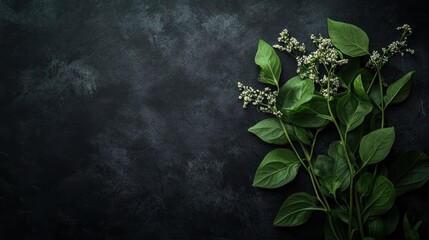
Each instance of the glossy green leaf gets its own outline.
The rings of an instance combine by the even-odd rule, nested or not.
[[[312,143],[312,135],[309,129],[303,128],[296,125],[292,125],[294,126],[294,134],[298,140],[307,145],[311,145]]]
[[[364,124],[363,124],[358,127],[348,132],[347,137],[347,144],[350,148],[353,154],[358,150],[360,142],[361,139],[364,131]]]
[[[349,214],[347,210],[343,208],[339,207],[332,209],[332,214],[333,214],[339,219],[343,222],[347,224],[349,221]]]
[[[384,222],[382,218],[378,217],[374,217],[376,218],[370,218],[368,222],[369,236],[373,237],[376,239],[382,239],[385,237],[386,233],[386,227]]]
[[[378,86],[373,86],[370,91],[369,93],[369,97],[376,105],[380,106],[381,104],[381,96],[380,91]]]
[[[363,211],[363,215],[367,218],[367,217],[380,215],[386,213],[393,206],[395,199],[395,190],[393,184],[386,177],[382,176],[378,176],[374,182],[373,190],[371,194],[367,199],[365,203],[365,207]]]
[[[258,49],[255,58],[255,62],[261,69],[259,76],[259,81],[269,84],[277,86],[279,81],[282,68],[280,60],[277,54],[271,45],[262,40],[259,40]]]
[[[254,134],[260,138],[262,140],[268,143],[273,144],[283,145],[287,143],[287,139],[284,133],[284,131],[282,127],[277,118],[268,118],[270,119],[266,119],[259,122],[255,125],[248,129],[248,131]]]
[[[375,130],[364,136],[362,138],[359,149],[359,154],[364,165],[377,163],[383,160],[389,153],[394,143],[395,139],[395,135],[394,128],[390,127],[391,128],[386,128]]]
[[[301,192],[290,195],[287,199],[282,205],[274,221],[275,226],[289,227],[296,226],[300,225],[306,222],[310,218],[313,211],[324,210],[320,208],[315,204],[318,202],[317,198],[307,193]]]
[[[391,104],[399,103],[403,101],[409,96],[411,88],[411,84],[412,82],[411,80],[414,73],[414,71],[408,73],[404,76],[398,80],[388,86],[386,93],[384,97],[385,107],[390,104],[393,103]]]
[[[255,175],[253,186],[263,188],[271,189],[280,187],[290,182],[295,178],[299,168],[301,164],[299,160],[293,152],[288,149],[280,148],[270,151],[265,157],[258,168]]]
[[[405,240],[418,240],[420,239],[419,232],[418,230],[422,223],[422,221],[418,221],[413,227],[410,223],[407,214],[405,214],[403,220],[403,227],[405,238]]]
[[[334,167],[334,162],[332,158],[326,155],[318,155],[315,161],[314,166],[314,172],[316,175],[317,176],[322,178],[331,176],[332,174],[332,170]]]
[[[358,97],[366,99],[368,98],[368,95],[367,95],[362,82],[362,78],[361,75],[359,75],[353,80],[354,91]]]
[[[369,54],[369,40],[367,34],[363,30],[358,27],[351,24],[341,22],[328,19],[328,30],[329,36],[334,46],[342,52],[347,55],[353,57],[357,57],[367,55]]]
[[[314,84],[312,80],[308,79],[302,79],[297,76],[292,78],[285,83],[284,88],[286,92],[286,96],[284,102],[283,107],[286,111],[294,109],[303,104],[311,100],[313,95],[314,89]]]
[[[324,232],[325,240],[343,240],[348,238],[347,235],[347,225],[343,223],[343,221],[335,214],[331,216],[328,215],[326,218],[324,228]],[[331,226],[332,223],[332,228]]]
[[[340,142],[336,141],[330,144],[328,152],[329,156],[324,155],[320,155],[316,158],[314,166],[314,171],[317,176],[321,177],[321,182],[328,192],[330,194],[335,197],[336,197],[337,190],[344,191],[349,186],[350,182],[350,173],[347,162],[345,158],[344,152]]]
[[[362,124],[365,118],[365,116],[371,112],[373,108],[372,104],[369,102],[364,100],[356,99],[349,94],[347,94],[341,98],[338,102],[337,107],[337,114],[340,122],[346,126],[346,133],[356,128]]]
[[[282,111],[283,113],[289,121],[299,126],[307,128],[317,128],[322,127],[326,125],[330,122],[329,118],[329,112],[326,99],[322,97],[314,94],[311,100],[301,105],[295,109],[288,111]]]
[[[395,204],[384,216],[383,214],[383,219],[384,219],[386,235],[388,235],[394,232],[398,225],[400,216],[398,207]]]
[[[361,78],[364,89],[366,90],[368,89],[371,82],[374,76],[374,75],[365,68],[361,68],[360,70],[359,68],[358,74],[361,75]]]
[[[356,183],[355,188],[356,192],[362,197],[365,197],[371,194],[373,188],[374,176],[372,173],[366,172],[362,175],[361,175]]]
[[[389,169],[389,177],[394,184],[398,196],[410,191],[417,189],[424,185],[429,179],[429,159],[427,155],[420,151],[410,151],[400,156],[396,161],[395,160]]]
[[[331,188],[332,193],[335,197],[335,192],[338,188],[340,191],[344,191],[349,186],[350,182],[350,173],[344,151],[342,146],[339,141],[335,141],[330,144],[328,151],[328,155],[332,158],[334,162],[334,166],[332,170],[332,177],[324,179],[325,184],[330,183],[332,187]]]

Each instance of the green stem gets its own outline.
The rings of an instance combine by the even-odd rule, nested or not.
[[[312,158],[314,151],[316,141],[319,133],[322,129],[318,129],[315,134],[311,147],[310,155],[310,159]]]
[[[305,156],[308,162],[310,162],[311,159],[307,149],[306,148],[301,141],[298,141]]]
[[[315,177],[312,168],[307,167],[303,161],[299,153],[296,149],[290,138],[290,137],[285,127],[283,122],[279,116],[278,119],[281,125],[286,137],[294,152],[305,169],[308,173],[310,177],[311,182],[317,198],[322,205],[325,209],[330,211],[330,207],[327,205],[325,205],[324,201],[320,198],[319,193],[320,190],[317,189],[316,184]],[[307,162],[311,163],[310,161]]]
[[[356,206],[357,210],[358,222],[360,234],[362,239],[366,238],[365,237],[364,231],[363,228],[363,224],[361,215],[360,200],[359,202],[357,194],[355,191]]]
[[[369,88],[368,88],[366,93],[369,94],[370,91],[375,81],[375,79],[377,76],[379,72],[378,70],[373,77],[369,86]]]
[[[309,161],[310,174],[313,175],[313,179],[315,180],[316,187],[319,192],[321,193],[320,195],[321,195],[323,200],[325,204],[325,206],[329,212],[331,211],[331,207],[330,207],[329,203],[326,198],[322,193],[321,191],[321,186],[314,173],[314,168],[311,162]]]
[[[308,151],[304,145],[299,141],[300,146],[306,157],[307,161],[309,165],[308,167],[310,176],[311,179],[312,177],[312,182],[316,187],[315,191],[317,192],[320,192],[320,194],[324,203],[325,208],[327,208],[329,212],[331,210],[330,206],[327,200],[321,191],[321,187],[319,182],[314,172],[314,168],[311,161],[311,157],[313,153],[314,150],[315,140],[313,140],[311,151],[311,154],[308,154]],[[315,138],[317,137],[317,133],[319,132],[316,132],[316,134]]]
[[[380,71],[381,70],[378,70],[379,82],[380,97],[381,111],[381,128],[384,128],[385,111],[384,100],[383,83],[382,77]]]
[[[287,140],[291,146],[294,152],[300,161],[301,163],[308,172],[308,168],[307,167],[302,160],[302,159],[299,153],[296,149],[294,145],[291,140],[289,135],[281,118],[279,116],[278,119],[281,125],[287,139]]]
[[[346,143],[340,128],[332,112],[330,104],[330,81],[328,81],[328,86],[327,91],[328,93],[327,104],[331,119],[335,126],[339,134],[345,157],[346,158],[350,173],[350,177],[349,198],[349,213],[348,234],[350,240],[352,237],[352,229],[353,203],[354,181],[353,179],[354,173],[352,164],[348,155],[348,152],[346,147]]]
[[[332,232],[333,232],[335,239],[340,240],[341,240],[337,234],[337,231],[336,233],[335,228],[332,222],[331,216],[328,216],[330,227]]]
[[[349,239],[352,239],[352,229],[353,211],[353,197],[354,187],[353,175],[351,174],[350,190],[349,193],[349,202],[350,206],[349,211],[349,218],[348,229],[348,233]]]

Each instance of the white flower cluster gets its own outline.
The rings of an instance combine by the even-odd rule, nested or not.
[[[305,47],[304,43],[299,43],[296,38],[292,37],[289,36],[289,33],[287,29],[285,29],[280,33],[280,37],[278,38],[278,42],[283,43],[284,43],[284,46],[282,46],[278,44],[273,45],[273,48],[275,48],[281,51],[285,51],[293,55],[299,52],[304,53],[305,53]]]
[[[399,41],[395,41],[389,44],[387,48],[382,48],[382,55],[377,51],[373,51],[368,62],[366,66],[374,69],[381,69],[389,60],[389,58],[397,54],[404,56],[405,53],[414,54],[414,50],[407,47],[407,42],[408,38],[412,33],[412,28],[408,24],[404,24],[403,26],[395,28],[401,32],[401,37]]]
[[[317,48],[316,50],[305,56],[306,51],[304,43],[300,44],[294,37],[290,37],[288,30],[284,29],[280,34],[277,42],[284,43],[284,47],[277,44],[272,47],[282,51],[286,51],[296,58],[297,64],[297,72],[301,79],[308,78],[320,85],[320,91],[325,97],[336,94],[339,88],[339,79],[334,74],[336,67],[349,63],[347,59],[343,59],[341,54],[333,45],[329,38],[323,38],[322,34],[317,37],[312,34],[311,39]],[[320,74],[319,69],[320,65],[324,66],[326,72],[330,73],[331,77],[324,75],[322,79],[318,79]],[[329,95],[328,93],[328,86],[329,88]]]
[[[370,58],[366,65],[366,66],[374,69],[378,69],[385,65],[388,61],[388,57],[383,54],[384,55],[380,55],[380,54],[378,51],[374,50],[372,54],[371,53]],[[384,48],[383,49],[384,51]]]
[[[272,114],[278,117],[282,116],[281,112],[277,110],[276,105],[276,98],[279,92],[275,91],[271,91],[271,89],[267,87],[262,91],[256,89],[256,90],[251,87],[243,85],[240,81],[237,85],[241,93],[238,98],[243,100],[243,108],[246,108],[250,104],[257,106],[258,110],[262,112]]]
[[[339,79],[333,74],[337,67],[348,63],[348,59],[343,59],[337,49],[333,45],[330,39],[324,38],[320,35],[317,38],[315,35],[311,35],[312,42],[316,45],[317,49],[309,54],[296,57],[298,67],[297,72],[301,78],[309,78],[320,85],[320,92],[326,97],[328,97],[328,85],[329,87],[329,95],[334,95],[337,93],[339,86]],[[328,78],[325,74],[322,79],[319,79],[319,67],[321,63],[324,66],[326,70],[330,72],[332,76],[328,80]]]
[[[329,78],[325,75],[324,75],[322,79],[316,81],[316,83],[319,83],[321,87],[321,89],[320,93],[326,98],[328,98],[328,97],[336,94],[340,86],[340,82],[338,77],[336,76]],[[328,92],[328,83],[329,85],[329,95]]]

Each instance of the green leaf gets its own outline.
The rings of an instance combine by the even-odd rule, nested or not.
[[[337,190],[344,191],[349,186],[350,182],[350,173],[343,149],[339,141],[336,141],[330,144],[328,152],[329,156],[324,155],[320,155],[316,158],[314,166],[314,170],[315,174],[321,178],[321,182],[328,192],[330,194],[336,198],[336,194]]]
[[[288,149],[280,148],[270,151],[265,157],[258,168],[255,175],[253,186],[263,188],[271,189],[280,187],[292,181],[296,176],[299,168],[301,164],[299,160],[293,152]]]
[[[376,105],[380,106],[381,104],[381,96],[380,91],[378,86],[373,86],[370,91],[369,93],[369,97]]]
[[[367,101],[356,99],[349,94],[345,94],[338,102],[337,107],[337,114],[340,121],[342,123],[346,126],[346,133],[356,128],[362,124],[365,118],[365,116],[371,112],[373,107],[371,103]]]
[[[356,183],[355,189],[359,196],[364,197],[368,196],[372,191],[374,179],[374,175],[368,172],[366,172],[360,177]]]
[[[361,98],[366,99],[368,98],[368,95],[367,95],[363,85],[361,75],[358,75],[354,80],[353,82],[354,90],[356,94],[357,95]]]
[[[323,179],[325,183],[330,183],[332,187],[332,193],[335,197],[335,192],[338,188],[340,191],[344,191],[349,186],[350,182],[350,173],[344,151],[342,146],[339,141],[334,141],[329,145],[328,154],[334,161],[334,166],[332,170],[332,177]]]
[[[328,30],[329,36],[334,46],[339,49],[343,53],[352,57],[357,57],[367,55],[369,54],[369,40],[367,34],[363,30],[358,27],[351,24],[341,22],[332,20],[328,18]]]
[[[414,71],[408,73],[404,76],[390,85],[389,85],[387,89],[386,94],[384,97],[385,107],[391,103],[396,104],[394,103],[399,103],[403,101],[409,96],[411,88],[411,80],[414,73]]]
[[[311,100],[314,90],[314,84],[312,80],[308,79],[301,79],[298,75],[289,80],[284,84],[284,88],[286,91],[286,97],[284,101],[283,107],[286,111],[294,109],[299,106]]]
[[[364,89],[368,89],[371,82],[374,76],[374,75],[365,68],[361,68],[360,70],[359,68],[358,74],[361,75],[362,83],[364,87]]]
[[[269,84],[277,86],[279,81],[282,68],[280,60],[277,54],[271,45],[262,40],[259,40],[258,49],[255,58],[255,62],[261,69],[259,77],[259,81]]]
[[[262,140],[268,143],[273,144],[283,145],[287,143],[287,140],[282,127],[277,118],[270,118],[261,121],[255,125],[248,129],[248,131],[256,135]]]
[[[350,148],[353,154],[357,151],[362,137],[364,128],[364,124],[362,124],[362,125],[348,132],[347,137],[347,144]]]
[[[396,229],[399,222],[399,210],[397,206],[395,204],[383,217],[385,224],[386,235],[388,235],[394,232]]]
[[[420,226],[422,223],[422,221],[418,221],[414,226],[411,226],[407,214],[405,214],[403,220],[403,226],[405,238],[405,240],[418,240],[420,239],[418,230]]]
[[[377,163],[381,161],[388,155],[395,140],[395,136],[394,127],[389,127],[391,128],[386,128],[380,129],[373,131],[366,135],[362,137],[360,144],[359,151],[360,157],[364,165]]]
[[[343,223],[341,219],[335,214],[331,216],[327,215],[324,226],[324,230],[325,240],[340,240],[347,239],[347,225]],[[330,222],[330,220],[332,223],[332,228]]]
[[[318,155],[315,161],[314,166],[314,172],[316,175],[317,176],[322,178],[331,176],[332,174],[332,170],[334,167],[334,162],[332,158],[326,155]]]
[[[307,193],[301,192],[290,195],[287,199],[282,205],[274,221],[274,226],[289,227],[301,225],[307,221],[310,218],[313,211],[320,210],[324,211],[324,209],[318,208],[316,204],[318,200],[313,196]]]
[[[429,179],[429,159],[427,155],[420,151],[410,151],[400,156],[389,168],[389,176],[395,186],[396,191],[398,196],[410,191],[417,189],[424,185]]]
[[[311,145],[312,143],[312,138],[313,138],[311,133],[310,130],[300,127],[296,125],[293,125],[294,129],[294,134],[298,140],[307,145]]]
[[[347,224],[349,221],[349,214],[347,210],[342,208],[343,207],[339,207],[332,209],[332,214],[333,214],[339,219],[343,222]]]
[[[378,176],[374,182],[373,190],[371,194],[367,199],[364,210],[363,209],[363,214],[367,219],[367,217],[380,215],[386,213],[393,206],[395,199],[395,190],[393,185],[386,177],[382,176]]]
[[[326,125],[330,122],[329,118],[330,118],[326,99],[322,97],[317,95],[313,95],[311,100],[301,105],[295,109],[288,111],[282,111],[286,118],[291,122],[299,126],[307,128],[317,128],[322,127]]]
[[[386,228],[385,230],[385,225],[383,219],[376,217],[377,218],[373,218],[369,219],[368,224],[369,234],[370,236],[375,238],[376,239],[383,239],[385,236]]]

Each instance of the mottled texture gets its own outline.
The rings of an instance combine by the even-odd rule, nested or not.
[[[417,53],[415,57],[395,58],[386,70],[388,82],[412,69],[416,70],[412,95],[406,103],[392,108],[388,115],[389,122],[396,127],[398,135],[393,156],[408,149],[422,149],[429,153],[429,90],[428,79],[429,71],[428,19],[423,6],[414,1],[372,1],[365,4],[359,1],[186,1],[138,1],[116,0],[107,1],[87,0],[76,1],[32,0],[21,1],[1,0],[0,5],[0,222],[0,239],[214,239],[320,239],[323,223],[321,215],[317,215],[306,225],[291,229],[273,228],[272,221],[279,207],[286,197],[299,190],[311,191],[308,178],[302,172],[289,186],[272,191],[251,188],[253,173],[264,155],[273,147],[263,143],[245,130],[265,116],[253,110],[242,111],[236,87],[237,80],[260,87],[255,80],[258,70],[253,61],[258,38],[274,43],[278,34],[285,26],[299,39],[310,45],[308,35],[312,33],[326,33],[326,17],[357,24],[367,31],[373,48],[378,48],[396,39],[395,27],[403,23],[410,23],[416,30],[411,42]],[[427,187],[400,200],[401,207],[413,206],[425,223],[421,228],[425,238],[429,237],[429,196]],[[283,80],[293,76],[295,67],[291,59],[281,53],[284,66]],[[323,148],[333,137],[327,135],[318,148]]]

